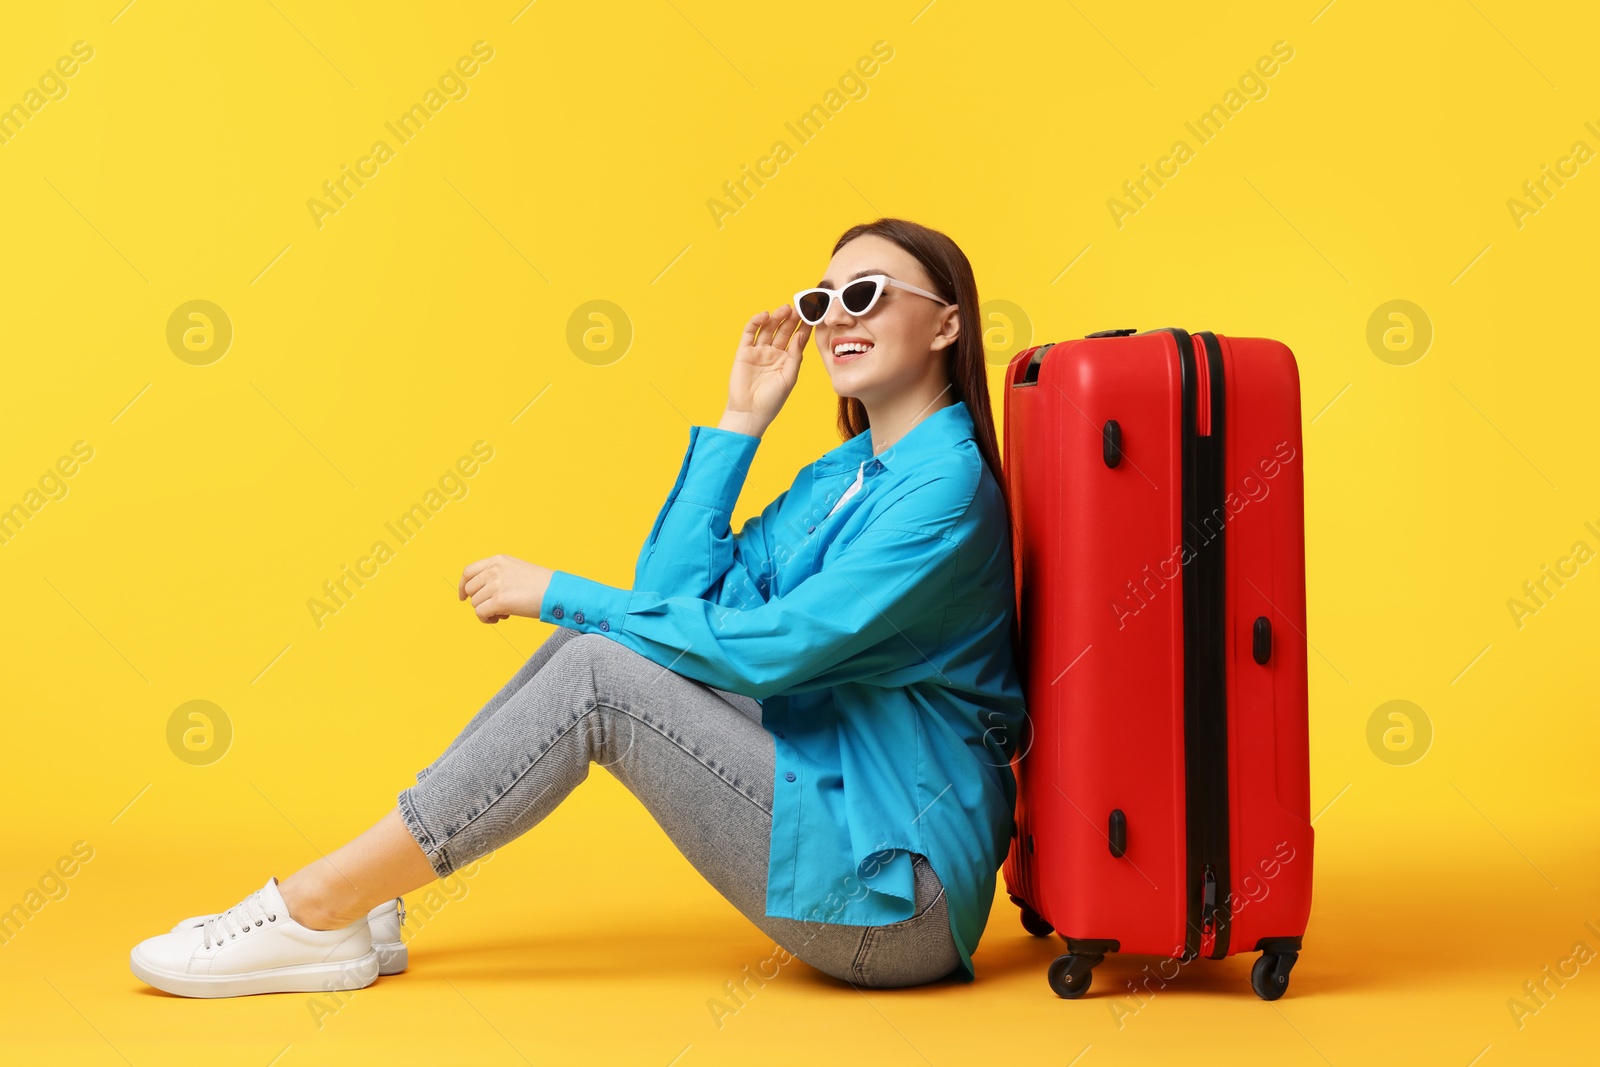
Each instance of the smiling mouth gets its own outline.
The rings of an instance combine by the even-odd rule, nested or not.
[[[836,350],[833,355],[835,363],[853,361],[871,352],[875,348],[875,344],[869,344],[863,349],[859,344],[854,343],[842,347],[846,350],[840,351]]]

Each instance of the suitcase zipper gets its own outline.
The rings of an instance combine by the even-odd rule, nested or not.
[[[1213,334],[1200,333],[1201,353],[1185,330],[1168,328],[1178,348],[1181,382],[1182,508],[1185,543],[1193,546],[1183,566],[1184,631],[1184,740],[1186,780],[1188,905],[1183,959],[1192,959],[1203,952],[1212,958],[1224,958],[1228,953],[1229,843],[1229,789],[1225,654],[1225,537],[1224,476],[1224,398],[1220,346]]]
[[[1217,911],[1216,905],[1217,887],[1215,871],[1211,864],[1205,864],[1202,877],[1200,954],[1216,959]]]
[[[1227,705],[1226,522],[1218,522],[1214,540],[1201,555],[1202,571],[1202,686],[1206,708],[1196,752],[1207,779],[1202,810],[1203,856],[1201,922],[1210,958],[1221,959],[1229,955],[1230,879],[1230,790],[1228,709]],[[1204,442],[1197,439],[1197,501],[1203,522],[1217,515],[1226,516],[1224,385],[1220,343],[1212,332],[1195,334],[1200,343],[1195,353],[1198,371],[1197,432],[1206,434]]]

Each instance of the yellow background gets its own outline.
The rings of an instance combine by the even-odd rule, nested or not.
[[[0,951],[0,1034],[10,1062],[137,1062],[340,1063],[366,1048],[395,1061],[729,1063],[862,1058],[875,1063],[1051,1062],[1548,1063],[1594,1056],[1600,961],[1590,962],[1519,1026],[1507,1003],[1582,943],[1600,952],[1595,666],[1600,565],[1589,563],[1519,628],[1506,603],[1581,540],[1600,550],[1593,325],[1600,163],[1590,161],[1519,227],[1506,202],[1600,127],[1592,9],[1486,0],[1408,4],[818,3],[789,7],[682,0],[405,5],[106,1],[6,7],[0,43],[0,105],[19,101],[79,39],[95,52],[0,150],[5,239],[0,257],[0,506],[19,502],[78,440],[94,453],[0,550],[6,759],[0,908],[20,902],[79,840],[94,854]],[[598,772],[537,831],[499,852],[412,937],[412,971],[357,992],[321,1025],[298,994],[202,1002],[153,994],[127,971],[127,949],[185,915],[224,907],[366,828],[549,632],[532,620],[481,626],[453,591],[463,564],[500,551],[623,586],[695,423],[715,423],[742,321],[819,278],[839,232],[880,215],[906,216],[950,233],[974,262],[995,345],[992,382],[1016,346],[1114,327],[1181,327],[1284,339],[1300,359],[1305,431],[1316,904],[1288,996],[1269,1005],[1248,991],[1249,956],[1197,964],[1119,1025],[1116,992],[1147,960],[1112,957],[1083,1001],[1057,999],[1043,976],[1060,943],[1029,938],[1002,894],[977,955],[977,985],[859,992],[793,963],[718,1027],[706,1003],[772,945],[700,878],[618,782]],[[775,497],[801,465],[835,443],[832,391],[813,351],[786,412],[768,433],[735,522]],[[305,605],[481,439],[494,457],[320,629]],[[320,229],[306,205],[480,39],[494,57]],[[196,367],[168,348],[168,317],[198,298],[224,308],[234,339],[222,359]],[[168,748],[168,719],[187,700],[213,701],[234,729],[224,758],[195,767]],[[1395,698],[1420,706],[1434,734],[1422,759],[1394,766],[1367,745],[1373,710]],[[1398,298],[1422,308],[1434,335],[1422,358],[1396,366],[1366,343],[1373,311]],[[573,311],[592,299],[615,303],[632,329],[630,348],[580,356],[567,340]],[[894,52],[807,144],[786,130],[881,40]],[[1187,129],[1280,41],[1294,53],[1205,145]],[[1106,204],[1181,138],[1194,157],[1120,228]],[[783,139],[793,158],[719,227],[706,203]]]

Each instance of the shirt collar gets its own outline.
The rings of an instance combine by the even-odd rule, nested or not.
[[[858,470],[863,461],[875,458],[888,470],[910,469],[932,454],[950,451],[961,442],[976,437],[969,410],[964,401],[958,400],[925,416],[897,441],[874,457],[872,450],[872,433],[869,427],[824,454],[813,463],[814,477],[827,477]]]

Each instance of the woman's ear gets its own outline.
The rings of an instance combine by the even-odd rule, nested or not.
[[[931,346],[933,351],[938,351],[955,343],[959,336],[961,327],[959,306],[953,305],[943,310],[943,318]]]

